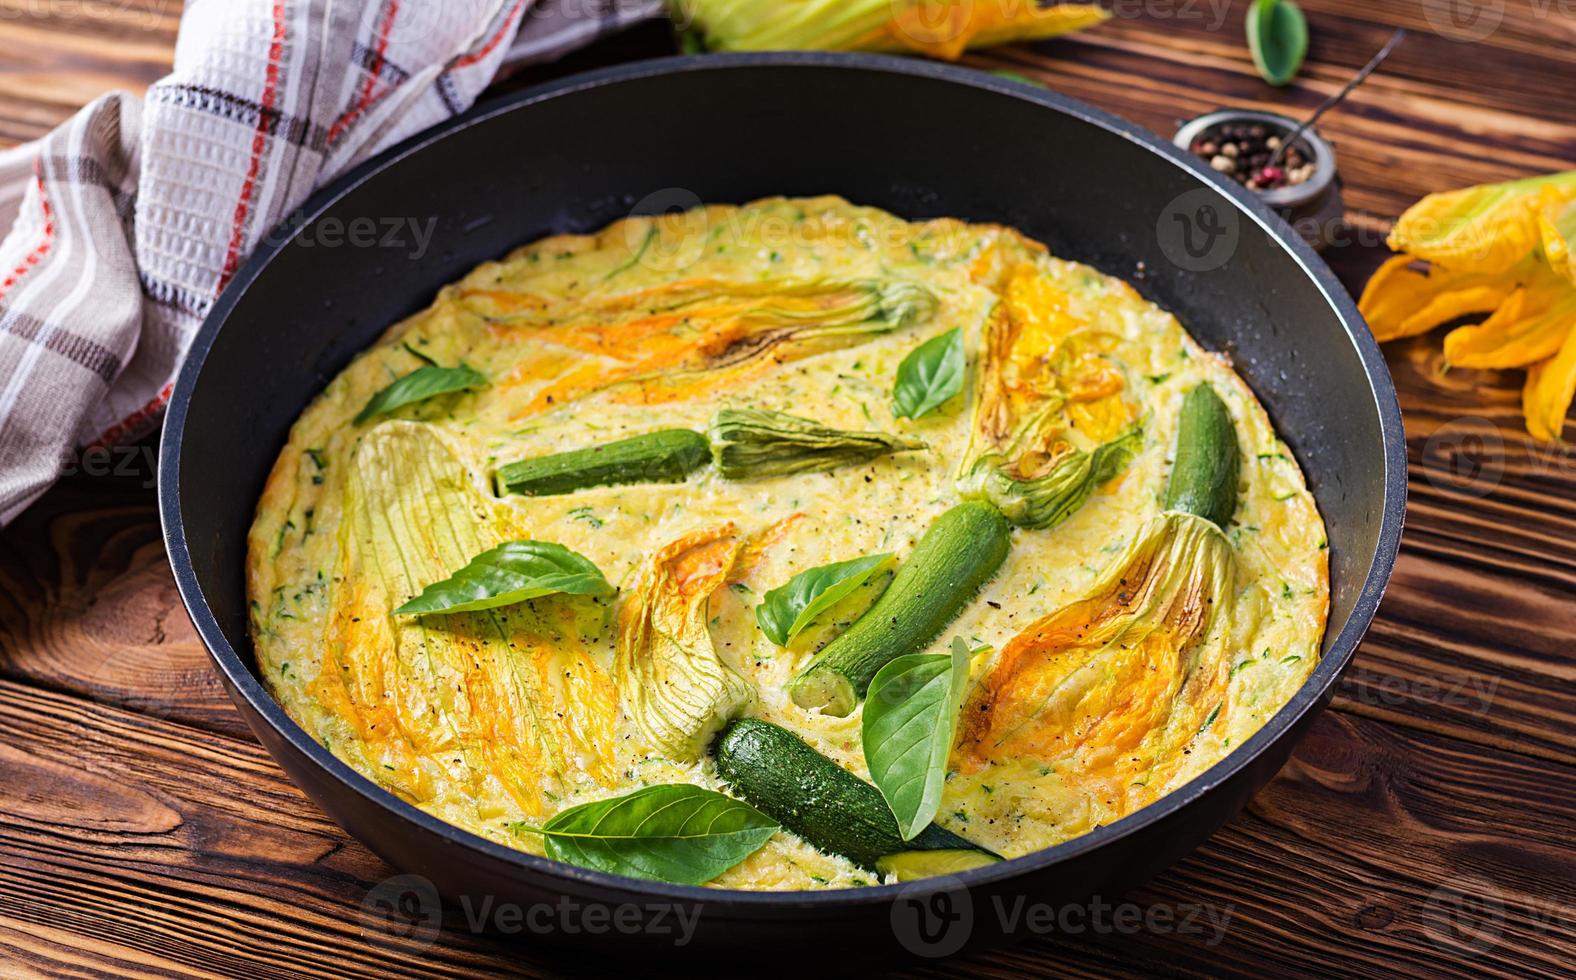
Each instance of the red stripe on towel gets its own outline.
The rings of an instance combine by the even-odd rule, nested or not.
[[[284,0],[275,0],[272,8],[273,20],[273,33],[269,49],[264,88],[259,103],[258,123],[254,134],[248,169],[234,213],[231,236],[218,285],[218,291],[222,291],[234,275],[239,262],[245,226],[261,165],[261,159],[267,145],[270,113],[277,98],[283,42],[286,30]]]

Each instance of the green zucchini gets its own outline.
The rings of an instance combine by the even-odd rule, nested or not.
[[[890,808],[877,789],[819,753],[789,730],[759,719],[738,719],[725,728],[712,747],[718,773],[735,794],[821,851],[840,855],[870,871],[916,874],[925,866],[913,857],[915,851],[937,855],[936,864],[960,868],[958,853],[967,853],[977,864],[992,863],[1000,858],[932,822],[911,840],[903,841]]]
[[[668,429],[649,433],[601,445],[522,460],[500,467],[494,474],[498,495],[517,494],[539,496],[564,494],[591,487],[637,483],[679,483],[711,461],[710,444],[703,434],[684,429]]]
[[[901,565],[888,589],[848,630],[831,641],[789,685],[790,694],[797,705],[840,717],[850,714],[879,669],[898,656],[921,651],[949,624],[1004,562],[1010,547],[1010,524],[994,506],[982,501],[964,501],[941,515],[925,533],[906,562]]]
[[[1179,415],[1175,458],[1165,493],[1165,509],[1182,511],[1203,517],[1224,528],[1236,510],[1240,464],[1240,455],[1234,423],[1228,410],[1210,384],[1204,383],[1192,389],[1185,398]]]

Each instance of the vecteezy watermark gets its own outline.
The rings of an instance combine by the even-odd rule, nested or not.
[[[413,874],[401,874],[383,880],[368,891],[360,906],[360,918],[363,936],[370,939],[395,938],[424,949],[436,940],[443,925],[443,906],[436,887],[424,876]]]
[[[416,874],[400,874],[381,881],[370,889],[360,905],[360,919],[364,937],[396,940],[403,946],[429,947],[438,937],[445,924],[474,933],[493,932],[505,935],[632,936],[655,937],[681,949],[692,941],[705,905],[658,901],[605,903],[588,902],[561,895],[554,901],[523,904],[487,897],[459,896],[452,906],[460,913],[445,920],[445,907],[432,881]]]
[[[1422,471],[1431,484],[1441,489],[1453,490],[1475,497],[1486,497],[1498,487],[1504,475],[1506,456],[1505,442],[1496,424],[1491,420],[1476,416],[1465,416],[1453,420],[1435,430],[1424,443],[1421,455]]]
[[[634,205],[630,216],[656,218],[652,224],[632,222],[625,225],[626,244],[634,258],[642,266],[657,273],[677,274],[698,260],[712,237],[711,223],[699,197],[693,191],[683,188],[671,187],[657,190],[646,195]]]
[[[1364,668],[1357,668],[1341,679],[1342,689],[1360,703],[1373,706],[1396,707],[1408,704],[1438,705],[1463,709],[1475,717],[1482,717],[1491,709],[1501,678],[1497,676],[1466,675],[1414,678],[1406,678],[1375,673]]]
[[[376,248],[402,253],[411,260],[419,260],[425,255],[431,243],[438,219],[434,216],[358,216],[347,219],[328,214],[303,224],[304,214],[298,211],[291,218],[265,234],[260,244],[276,247],[290,241],[301,248]]]
[[[520,904],[496,901],[490,897],[477,901],[463,895],[458,902],[467,928],[473,932],[491,930],[507,935],[528,935],[651,936],[665,939],[678,949],[692,942],[704,906],[657,901],[610,903],[582,902],[563,895],[551,903]]]
[[[1436,33],[1447,39],[1460,42],[1479,42],[1487,39],[1497,32],[1504,22],[1507,5],[1506,0],[1420,0],[1425,20]],[[1530,13],[1535,20],[1557,18],[1568,20],[1576,17],[1576,0],[1530,0]]]
[[[158,452],[155,446],[146,443],[112,447],[94,446],[79,451],[69,450],[62,452],[60,476],[67,477],[80,474],[87,477],[138,480],[142,489],[152,489],[156,484]]]
[[[1482,878],[1461,876],[1451,879],[1433,890],[1423,905],[1421,917],[1424,932],[1435,945],[1450,952],[1475,956],[1487,951],[1499,943],[1505,929],[1506,907],[1502,894],[1494,884]]]
[[[33,18],[59,20],[94,20],[114,22],[124,27],[127,23],[150,29],[166,17],[178,17],[180,7],[171,0],[0,0],[0,22]]]
[[[1422,448],[1417,467],[1431,484],[1440,489],[1477,497],[1486,497],[1498,489],[1507,472],[1511,454],[1515,454],[1514,472],[1524,481],[1547,477],[1567,479],[1576,471],[1576,446],[1568,443],[1544,443],[1525,439],[1519,431],[1507,438],[1496,421],[1478,416],[1461,416],[1442,424],[1429,435]]]
[[[1180,22],[1204,22],[1205,29],[1212,32],[1221,29],[1229,15],[1232,0],[1110,0],[1105,6],[1113,18],[1175,21]]]
[[[1505,0],[1421,0],[1424,18],[1434,31],[1447,39],[1462,42],[1475,42],[1485,40],[1497,31],[1504,18]]]
[[[975,926],[975,910],[970,892],[953,876],[937,876],[903,886],[891,907],[890,918],[893,934],[902,948],[915,955],[928,958],[939,958],[953,955],[961,950],[973,934]]]
[[[1159,903],[1111,902],[1097,896],[1082,902],[1052,903],[1031,900],[1027,895],[995,895],[981,905],[956,877],[943,876],[910,883],[900,892],[891,909],[891,927],[900,946],[910,953],[930,959],[953,955],[963,949],[981,923],[988,922],[994,932],[1026,936],[1167,934],[1202,937],[1205,946],[1218,946],[1228,930],[1236,906],[1207,903]]]
[[[1170,262],[1182,270],[1195,273],[1212,271],[1225,265],[1236,252],[1240,236],[1240,217],[1234,207],[1220,203],[1221,195],[1213,189],[1200,187],[1185,192],[1172,199],[1161,211],[1155,225],[1155,233],[1162,252]]]

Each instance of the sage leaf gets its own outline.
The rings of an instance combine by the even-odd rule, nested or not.
[[[622,796],[575,806],[556,814],[540,827],[515,823],[514,831],[543,834],[547,855],[555,860],[603,872],[677,884],[700,885],[718,876],[761,848],[781,826],[747,804],[717,792],[686,784],[649,786]]]
[[[510,605],[553,593],[601,596],[615,592],[595,564],[581,555],[556,543],[529,541],[511,541],[480,553],[446,579],[426,586],[421,593],[394,610],[396,614],[448,614],[482,610]]]
[[[799,573],[782,586],[768,591],[756,609],[757,622],[764,633],[778,646],[786,646],[818,617],[892,564],[893,556],[888,552],[815,567]]]
[[[1272,85],[1283,86],[1290,82],[1300,68],[1306,55],[1309,39],[1305,16],[1294,0],[1252,0],[1246,16],[1246,35],[1255,66],[1263,78]]]
[[[963,390],[966,362],[961,328],[954,328],[921,344],[906,356],[899,366],[893,390],[894,415],[899,418],[918,419],[936,409]]]
[[[485,385],[487,380],[481,373],[463,364],[457,367],[445,368],[430,363],[399,378],[374,395],[352,421],[358,426],[372,418],[391,412],[403,406],[442,394],[454,392]]]
[[[891,809],[903,840],[912,839],[930,824],[940,805],[947,763],[955,735],[958,716],[969,674],[970,647],[960,636],[953,639],[950,655],[909,654],[896,658],[881,669],[871,683],[862,718],[862,745],[870,776]]]

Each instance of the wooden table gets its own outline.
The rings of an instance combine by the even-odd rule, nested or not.
[[[1400,562],[1377,621],[1326,711],[1287,767],[1238,819],[1169,873],[1118,901],[1226,918],[1225,933],[1163,929],[1058,935],[917,971],[985,975],[1271,972],[1571,974],[1576,949],[1576,450],[1531,445],[1520,432],[1518,372],[1442,372],[1437,337],[1388,349],[1406,416],[1412,492]],[[589,957],[556,957],[516,941],[469,932],[456,914],[429,949],[368,930],[360,909],[369,889],[392,873],[290,785],[233,712],[179,604],[160,541],[149,448],[107,472],[70,477],[0,535],[0,964],[0,972],[228,973],[255,976],[585,972]],[[1383,256],[1382,235],[1392,218],[1424,192],[1576,166],[1576,11],[1567,0],[1479,0],[1498,29],[1472,46],[1438,34],[1476,31],[1491,21],[1445,20],[1449,0],[1304,0],[1313,36],[1308,64],[1294,86],[1274,91],[1256,78],[1243,45],[1243,0],[1111,0],[1121,17],[1080,37],[972,57],[978,66],[1019,71],[1169,135],[1177,119],[1228,104],[1305,111],[1336,88],[1401,24],[1414,32],[1386,67],[1321,126],[1338,143],[1353,239],[1328,257],[1353,291]],[[0,1],[0,141],[31,139],[110,86],[142,87],[167,69],[176,30],[173,3]],[[663,50],[666,33],[644,29],[575,59],[580,64]]]

